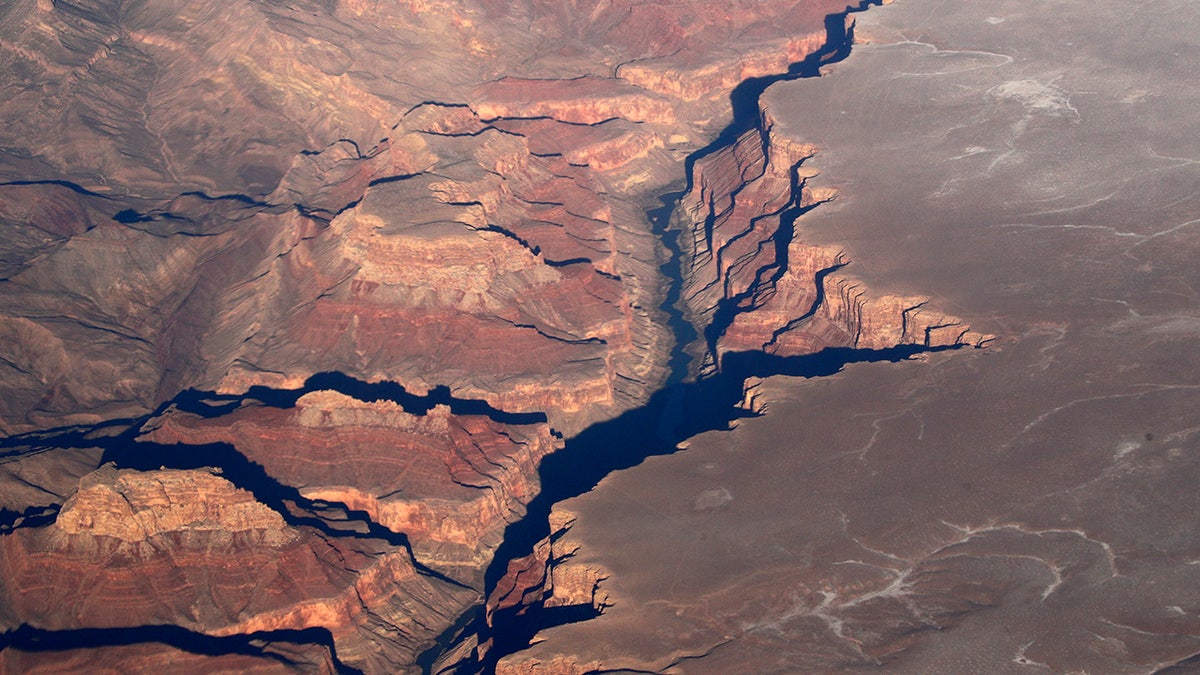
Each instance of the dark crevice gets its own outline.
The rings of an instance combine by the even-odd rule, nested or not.
[[[847,262],[838,262],[831,266],[817,271],[814,276],[815,298],[809,309],[802,315],[789,321],[786,325],[774,331],[770,341],[764,345],[764,349],[774,347],[780,336],[794,329],[813,316],[824,303],[826,294],[824,285],[825,279],[828,275],[841,269],[850,263]]]
[[[15,186],[52,185],[66,188],[78,194],[91,197],[95,197],[106,200],[112,200],[113,196],[98,193],[83,187],[81,185],[65,180],[19,180],[15,181],[0,182],[0,187]]]
[[[62,505],[56,503],[40,506],[30,506],[21,511],[5,508],[0,508],[0,535],[8,534],[17,529],[29,527],[34,528],[41,527],[54,522]]]
[[[373,179],[367,185],[368,188],[383,184],[385,184],[407,180],[424,174],[417,173],[415,174],[401,174]],[[338,212],[344,211],[345,207]],[[356,204],[359,202],[353,202]]]
[[[238,193],[233,193],[213,196],[201,191],[189,191],[180,194],[180,196],[189,196],[196,197],[204,201],[216,202],[217,201],[233,201],[241,203],[247,206],[266,208],[273,208],[275,205],[255,199],[247,195]]]
[[[358,143],[352,139],[346,138],[340,138],[335,141],[328,144],[325,148],[317,150],[306,149],[302,149],[299,154],[305,156],[313,156],[320,155],[337,145],[343,143],[350,144],[353,148],[356,156],[355,159],[366,159],[370,157],[363,154]]]
[[[342,663],[337,656],[334,640],[329,630],[315,627],[297,630],[275,630],[219,637],[208,635],[172,625],[160,625],[111,628],[92,628],[65,630],[46,630],[23,625],[16,629],[0,634],[0,650],[10,648],[28,652],[40,652],[133,645],[143,643],[160,643],[194,654],[217,656],[233,654],[260,657],[276,661],[286,666],[297,666],[292,660],[267,648],[273,643],[288,643],[298,645],[317,645],[325,648],[336,671],[341,675],[360,675],[362,671]]]
[[[482,119],[483,122],[490,125],[497,122],[514,121],[549,121],[570,126],[589,127],[598,127],[618,120],[625,121],[635,124],[642,124],[642,122],[627,119],[615,116],[594,122],[582,122],[565,120],[559,119],[549,115],[538,115],[534,116],[502,116],[494,118]],[[587,166],[584,164],[572,164],[572,166]],[[520,136],[520,134],[509,132],[512,135]]]
[[[581,257],[562,260],[554,260],[544,259],[545,264],[552,267],[564,267],[579,264],[589,264],[593,262],[590,258]]]
[[[645,405],[589,427],[567,441],[562,449],[545,457],[538,467],[541,492],[528,504],[525,517],[509,525],[485,575],[486,598],[506,573],[509,562],[530,554],[538,542],[550,536],[549,517],[552,505],[588,492],[608,474],[641,464],[648,457],[673,453],[680,442],[705,431],[725,429],[736,419],[755,415],[739,407],[747,378],[780,375],[819,377],[835,374],[848,364],[863,362],[897,362],[925,353],[957,348],[905,344],[886,349],[828,348],[811,355],[782,357],[759,351],[729,353],[718,359],[716,371],[698,379],[687,379],[692,363],[686,347],[698,336],[678,306],[683,283],[682,254],[677,240],[682,233],[669,231],[668,224],[681,192],[661,196],[662,206],[646,214],[671,255],[660,269],[670,284],[662,307],[675,338],[666,386],[653,394]],[[776,82],[820,75],[820,67],[848,56],[853,37],[846,25],[848,15],[881,3],[877,0],[865,0],[825,19],[826,41],[822,48],[780,75],[746,80],[731,93],[733,120],[712,143],[686,158],[687,192],[693,188],[695,162],[736,142],[743,133],[755,129],[762,131],[758,100],[767,87]],[[494,672],[498,659],[527,647],[540,630],[563,623],[555,610],[538,604],[494,612],[489,627],[482,608],[473,609],[473,625],[461,632],[493,641],[483,660],[465,662],[456,670],[461,673]],[[780,213],[780,228],[766,245],[774,245],[775,260],[759,269],[751,289],[722,303],[704,336],[714,359],[713,344],[739,310],[787,271],[787,252],[796,218],[812,207],[800,205],[802,180],[793,166],[791,199]],[[809,310],[810,315],[818,308],[823,296]],[[585,607],[593,616],[599,613],[592,606]],[[570,621],[590,618],[571,615]]]
[[[820,67],[843,60],[849,54],[853,43],[853,26],[847,26],[848,16],[882,4],[881,0],[862,0],[856,5],[848,6],[847,11],[826,16],[824,22],[826,37],[824,45],[801,61],[791,64],[785,73],[748,79],[740,83],[730,94],[733,121],[725,127],[713,142],[688,156],[685,161],[685,170],[688,182],[685,192],[689,192],[693,189],[694,166],[697,161],[731,145],[745,132],[761,127],[759,99],[768,87],[777,82],[820,76]]]
[[[530,252],[535,257],[541,254],[540,246],[532,245],[529,242],[512,231],[499,225],[493,224],[489,224],[485,227],[476,229],[482,231],[495,232],[515,241]]]
[[[604,339],[596,337],[580,338],[566,338],[549,333],[533,324],[520,323],[507,319],[499,318],[500,321],[519,329],[526,329],[535,331],[538,335],[554,341],[572,345],[592,344],[597,345],[604,345],[608,343]]]

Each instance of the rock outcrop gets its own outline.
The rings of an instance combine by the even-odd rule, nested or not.
[[[862,281],[843,271],[852,261],[843,249],[804,243],[804,233],[795,230],[794,222],[801,213],[837,197],[831,189],[811,189],[806,182],[816,174],[804,163],[817,152],[817,148],[771,132],[774,123],[769,110],[763,109],[759,127],[745,132],[732,144],[696,161],[691,190],[683,197],[680,240],[685,256],[683,299],[690,317],[706,341],[703,368],[719,368],[722,355],[733,351],[761,351],[782,356],[812,354],[830,346],[880,350],[907,343],[927,346],[980,345],[992,338],[972,331],[963,321],[938,310],[931,298],[872,294]]]
[[[425,414],[407,413],[401,405],[387,400],[364,401],[336,391],[318,390],[301,395],[292,409],[246,404],[227,414],[210,419],[173,409],[146,424],[145,441],[191,447],[227,443],[268,475],[312,501],[341,504],[394,532],[405,533],[418,560],[475,587],[482,587],[481,573],[501,537],[504,526],[521,515],[524,505],[537,493],[537,461],[561,444],[546,424],[506,424],[482,415],[456,415],[445,405],[435,405]]]
[[[217,474],[203,470],[130,471],[107,465],[84,477],[51,526],[19,528],[0,540],[0,590],[5,628],[24,626],[55,632],[123,627],[135,632],[145,626],[173,625],[211,636],[300,631],[317,628],[330,632],[338,659],[356,667],[374,670],[403,667],[432,636],[425,620],[439,616],[448,621],[475,594],[417,572],[408,552],[368,538],[330,536],[310,526],[296,525]]]

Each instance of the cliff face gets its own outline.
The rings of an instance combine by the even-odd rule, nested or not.
[[[499,540],[504,525],[521,514],[523,506],[537,491],[537,461],[561,444],[546,424],[506,424],[482,415],[456,415],[445,405],[436,405],[424,414],[407,413],[401,405],[387,400],[365,401],[333,390],[316,390],[299,397],[293,409],[246,405],[213,420],[174,409],[147,424],[145,441],[195,447],[226,443],[272,478],[316,502],[335,503],[363,513],[389,531],[405,533],[417,560],[479,588],[479,574]]]
[[[761,351],[782,356],[812,354],[829,347],[849,347],[875,350],[910,344],[929,346],[981,345],[991,338],[972,331],[959,319],[939,311],[930,298],[872,294],[861,281],[843,271],[852,261],[843,249],[804,243],[804,233],[794,228],[797,216],[837,196],[830,188],[810,189],[807,181],[816,174],[804,164],[818,149],[772,132],[774,121],[769,110],[762,109],[760,128],[744,132],[734,143],[696,161],[691,190],[682,198],[681,241],[685,259],[683,297],[686,311],[706,341],[703,368],[718,367],[723,353],[738,351]]]
[[[369,539],[330,537],[311,527],[287,523],[283,516],[218,475],[202,470],[128,471],[107,465],[84,477],[51,526],[20,528],[0,540],[0,592],[4,599],[3,620],[9,630],[21,624],[52,631],[127,628],[135,632],[142,626],[170,625],[212,636],[262,633],[264,638],[316,628],[328,631],[341,661],[374,670],[404,666],[430,636],[418,617],[452,616],[473,594],[416,573],[408,553]]]

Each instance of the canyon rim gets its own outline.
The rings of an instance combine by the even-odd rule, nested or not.
[[[1188,3],[1062,2],[1049,11],[1018,2],[604,2],[157,2],[17,0],[0,9],[0,112],[0,388],[0,671],[307,672],[1188,672],[1200,654],[1196,480],[1196,180],[1197,12]]]

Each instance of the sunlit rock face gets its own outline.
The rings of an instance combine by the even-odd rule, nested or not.
[[[418,560],[478,586],[478,572],[497,544],[504,526],[521,513],[521,508],[537,491],[536,462],[561,444],[546,424],[515,425],[498,422],[483,415],[455,415],[444,405],[435,406],[423,415],[405,412],[401,405],[388,401],[363,401],[335,391],[317,390],[299,397],[294,408],[282,409],[249,405],[212,420],[174,410],[149,424],[154,428],[143,437],[151,442],[200,446],[216,443],[229,444],[272,477],[311,500],[341,504],[366,513],[371,520],[391,530],[406,533]]]
[[[972,330],[998,336],[986,349],[945,351],[883,369],[860,364],[826,379],[769,377],[754,385],[750,403],[762,416],[693,438],[684,451],[609,476],[593,491],[555,507],[574,516],[569,564],[606,570],[604,614],[590,621],[544,628],[531,647],[501,662],[509,672],[1027,672],[1183,673],[1195,671],[1200,650],[1197,509],[1197,317],[1197,106],[1194,6],[1067,1],[1048,14],[1021,2],[960,3],[902,0],[858,15],[859,45],[823,77],[773,85],[761,99],[775,136],[816,147],[800,167],[807,191],[838,190],[835,200],[796,217],[789,259],[824,276],[830,303],[838,276],[860,283],[868,303],[884,296],[930,298],[921,314],[969,317]],[[717,265],[716,250],[760,255],[751,269],[773,260],[721,233],[723,213],[761,214],[737,203],[714,174],[692,199],[694,213],[716,213],[712,250],[696,245],[696,279],[738,280]],[[730,148],[724,176],[759,175],[750,145]],[[694,283],[697,313],[728,296]],[[721,340],[740,334],[759,344],[765,331],[736,329],[738,316]],[[778,337],[801,336],[812,324],[806,318]],[[792,253],[800,241],[813,253]]]

